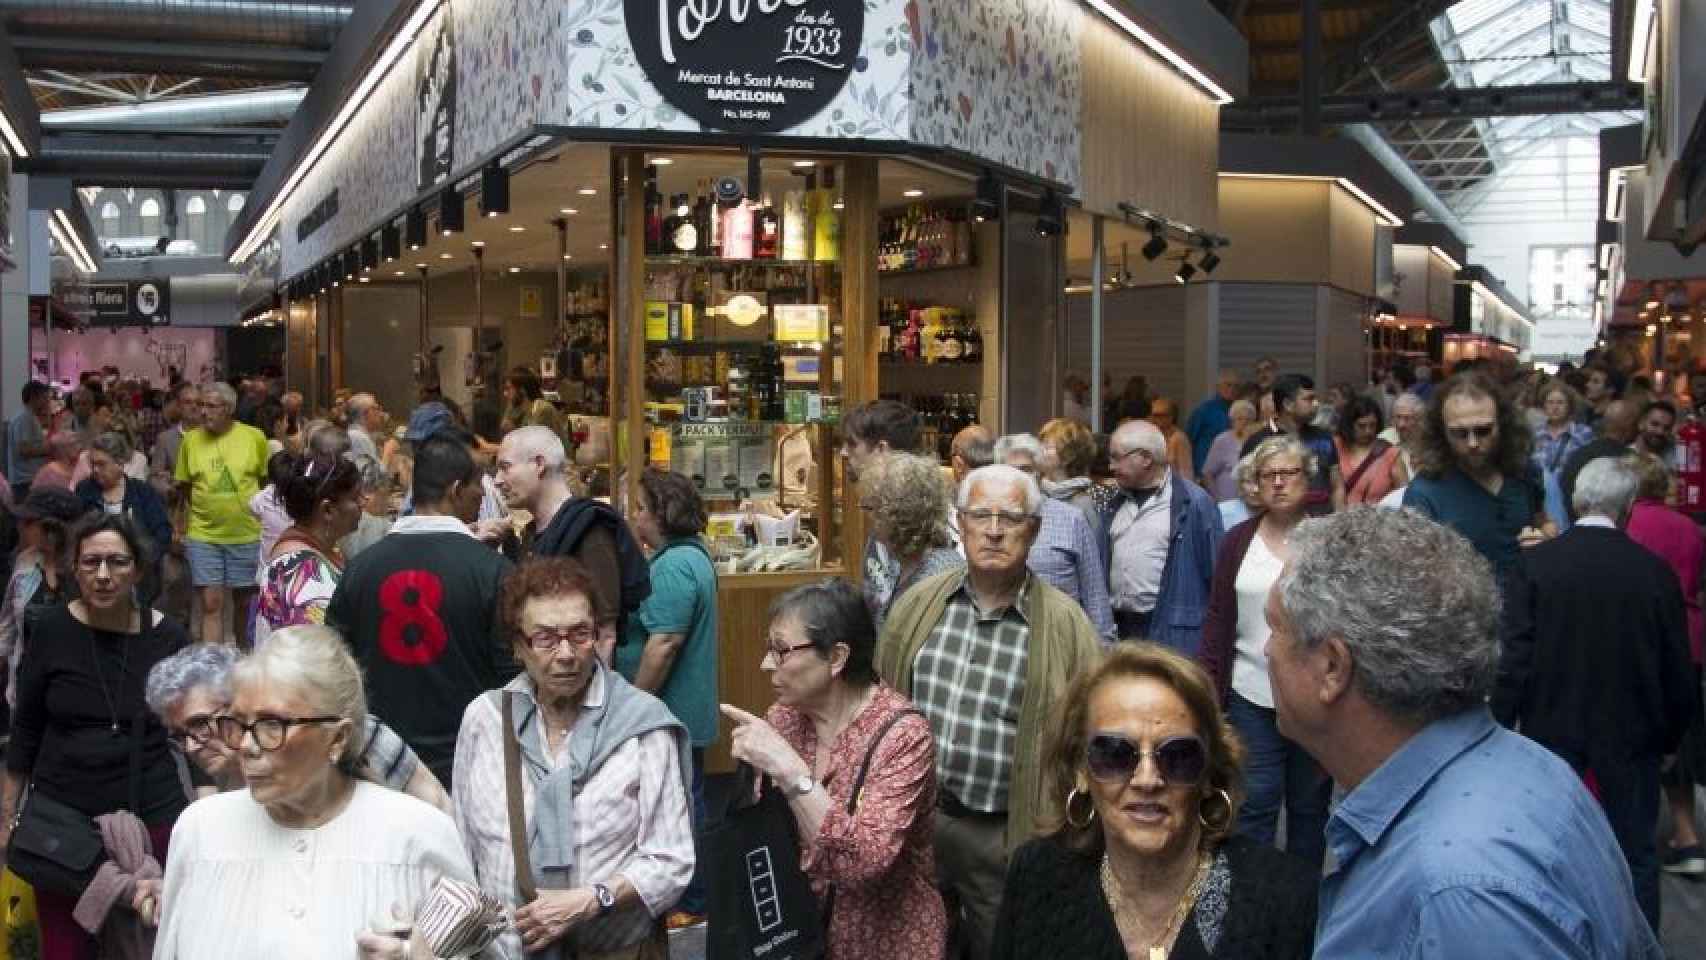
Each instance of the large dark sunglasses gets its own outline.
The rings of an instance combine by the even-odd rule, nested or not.
[[[1207,750],[1202,740],[1194,736],[1181,736],[1164,739],[1147,752],[1135,741],[1118,733],[1097,733],[1090,737],[1086,750],[1086,762],[1090,776],[1100,782],[1111,783],[1129,780],[1146,755],[1152,759],[1164,783],[1170,786],[1193,786],[1200,783],[1207,770]]]

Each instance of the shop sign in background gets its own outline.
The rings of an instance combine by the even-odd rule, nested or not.
[[[661,96],[709,129],[752,132],[781,131],[810,119],[824,109],[846,83],[860,54],[864,23],[864,0],[743,0],[706,4],[693,0],[625,0],[627,34],[642,68]]]
[[[170,323],[170,306],[169,283],[163,279],[139,279],[130,281],[86,284],[65,289],[61,295],[64,304],[71,312],[80,316],[91,326],[162,326]]]

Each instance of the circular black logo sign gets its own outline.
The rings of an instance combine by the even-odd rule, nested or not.
[[[710,129],[768,133],[796,126],[824,109],[845,84],[860,53],[865,10],[863,0],[627,0],[625,10],[628,32],[639,63],[666,100]]]

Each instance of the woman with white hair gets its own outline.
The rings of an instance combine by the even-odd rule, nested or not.
[[[1217,502],[1235,501],[1241,498],[1237,473],[1243,442],[1258,428],[1257,409],[1249,400],[1240,398],[1229,406],[1230,427],[1214,439],[1204,462],[1201,479],[1203,485]]]
[[[235,648],[224,644],[193,644],[162,661],[149,671],[145,688],[146,703],[166,727],[169,742],[193,764],[200,796],[244,788],[245,783],[236,752],[217,737],[217,718],[229,710],[232,700],[232,673],[239,658]],[[364,721],[366,742],[358,767],[362,776],[430,803],[448,813],[451,807],[447,791],[402,738],[370,713]]]
[[[412,952],[402,939],[372,928],[414,911],[441,876],[471,883],[474,873],[450,817],[434,807],[361,778],[359,760],[366,745],[366,698],[359,670],[336,631],[317,625],[277,631],[266,646],[236,663],[230,708],[214,722],[220,741],[233,752],[248,788],[200,800],[178,819],[167,864],[155,960],[224,960],[231,957],[407,957]]]

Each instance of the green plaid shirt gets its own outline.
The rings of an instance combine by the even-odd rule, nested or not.
[[[913,668],[912,697],[929,720],[936,742],[939,785],[971,810],[989,813],[1006,812],[1026,672],[1030,627],[1020,611],[1025,592],[1032,587],[1029,573],[1012,606],[998,611],[980,611],[971,595],[968,581],[948,597],[941,619],[918,652]]]

